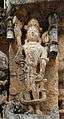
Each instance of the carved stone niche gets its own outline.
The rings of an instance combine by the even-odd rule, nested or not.
[[[24,103],[24,105],[28,105],[27,112],[25,113],[32,113],[41,114],[42,116],[42,111],[40,109],[40,104],[46,100],[46,89],[44,87],[44,83],[48,80],[44,79],[44,77],[46,64],[48,60],[47,55],[47,52],[45,48],[40,45],[41,38],[40,37],[40,30],[42,30],[39,25],[38,21],[37,20],[33,18],[34,19],[32,19],[29,21],[27,26],[25,26],[25,28],[27,31],[27,37],[25,41],[25,43],[22,47],[22,52],[23,50],[22,54],[21,52],[19,53],[20,55],[19,57],[19,54],[16,60],[16,63],[18,63],[21,69],[21,80],[24,86],[23,90],[21,91],[22,93],[21,103]],[[38,72],[36,71],[37,69],[38,62],[40,65],[40,71]],[[26,55],[25,56],[23,60],[24,64],[22,64],[22,58],[21,54],[22,55]],[[44,55],[45,53],[46,55]]]

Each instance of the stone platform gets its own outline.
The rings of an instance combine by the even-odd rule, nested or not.
[[[12,113],[8,113],[7,117],[3,119],[59,119],[58,115],[51,116],[50,114],[50,116],[48,115],[42,116],[34,114],[23,114],[19,115],[21,114],[16,115]]]
[[[50,111],[50,115],[43,115],[43,116],[35,114],[25,114],[27,113],[21,114],[15,114],[10,112],[6,113],[5,118],[3,119],[59,119],[59,111],[57,107],[55,106],[51,112]]]
[[[9,113],[7,118],[4,119],[51,119],[50,116],[39,116],[38,114],[38,116],[35,114],[23,114],[19,115],[21,114],[17,115],[13,114],[14,113]]]

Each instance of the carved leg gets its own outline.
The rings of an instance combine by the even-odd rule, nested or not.
[[[41,110],[40,109],[40,104],[37,104],[36,107],[36,114],[41,115],[43,114]]]
[[[30,104],[28,107],[28,111],[25,113],[32,113],[33,115],[34,111],[33,108]],[[29,101],[31,100],[30,96],[30,92],[29,92],[25,95],[25,99]]]
[[[29,113],[34,114],[34,110],[32,106],[30,104],[28,107],[28,112],[27,110],[26,114]]]
[[[42,115],[42,111],[40,109],[40,104],[37,104],[36,107],[36,114],[41,115]],[[38,82],[37,87],[37,97],[39,100],[40,96],[39,91],[40,85]]]
[[[39,91],[41,94],[41,98],[47,99],[46,98],[46,89],[44,87],[44,82],[42,82],[44,81],[40,82],[40,87]]]
[[[36,99],[38,99],[38,94],[37,96],[38,93],[37,92],[36,85],[34,84],[32,84],[32,93],[34,101]]]

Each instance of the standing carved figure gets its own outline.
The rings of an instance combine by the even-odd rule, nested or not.
[[[39,104],[42,98],[42,101],[46,99],[46,92],[44,86],[44,76],[45,72],[46,64],[48,60],[47,56],[47,52],[46,48],[41,46],[40,43],[41,39],[40,38],[40,32],[38,32],[42,29],[39,26],[39,24],[37,20],[35,19],[31,19],[28,24],[25,28],[26,30],[27,28],[27,39],[25,41],[25,45],[24,43],[23,48],[25,55],[26,58],[25,59],[27,70],[25,81],[26,86],[26,90],[27,92],[25,94],[25,101],[26,99],[29,103],[31,99],[33,104],[34,102],[36,106],[36,104],[37,104],[36,108],[35,113],[40,114],[42,114],[42,111],[40,110],[40,106]],[[29,111],[27,112],[31,112],[32,111],[33,113],[33,109],[31,105],[29,105]],[[39,66],[39,70],[38,72],[38,68]]]

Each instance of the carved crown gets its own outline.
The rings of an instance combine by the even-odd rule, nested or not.
[[[29,27],[34,26],[39,30],[42,31],[42,29],[39,25],[39,23],[37,19],[33,18],[28,22],[28,25],[25,25],[25,28],[27,31]]]

